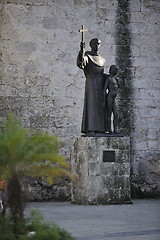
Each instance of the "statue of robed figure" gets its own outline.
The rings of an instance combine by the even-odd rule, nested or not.
[[[104,104],[104,83],[105,85],[104,69],[105,59],[101,56],[100,55],[99,50],[101,43],[101,41],[97,38],[93,38],[90,42],[90,44],[91,50],[85,52],[84,33],[85,30],[82,25],[81,33],[82,31],[82,39],[80,47],[80,50],[77,59],[77,66],[82,69],[83,69],[86,79],[85,87],[84,106],[83,110],[82,125],[81,132],[87,135],[101,133],[105,133],[105,116],[103,102]]]

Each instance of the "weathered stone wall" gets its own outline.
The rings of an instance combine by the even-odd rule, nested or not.
[[[73,184],[72,187],[71,202],[78,204],[126,204],[131,203],[130,171],[130,137],[82,137],[80,138],[76,138],[73,142],[71,163],[73,172],[77,179],[76,184]]]
[[[132,62],[133,82],[132,80],[133,88],[133,96],[134,126],[132,132],[132,187],[133,185],[132,193],[136,192],[140,196],[160,196],[160,146],[159,141],[160,119],[160,74],[159,70],[160,62],[160,49],[159,44],[160,36],[159,32],[160,12],[160,2],[155,0],[140,1],[136,0],[137,1],[131,1],[130,10],[131,8],[131,21],[130,25],[132,33]]]
[[[46,129],[63,138],[66,145],[68,141],[67,152],[72,137],[80,134],[80,128],[83,104],[84,84],[85,80],[82,71],[77,68],[76,63],[76,59],[79,48],[81,35],[78,31],[83,23],[91,30],[86,35],[86,47],[92,37],[99,36],[103,44],[101,50],[106,60],[106,67],[114,63],[114,29],[116,2],[109,2],[104,6],[103,1],[82,1],[62,0],[58,1],[48,0],[44,1],[40,0],[20,0],[6,1],[1,2],[1,25],[2,29],[1,34],[2,61],[1,64],[2,68],[1,89],[1,120],[3,120],[8,112],[12,111],[16,112],[27,125],[39,129]]]
[[[120,119],[122,129],[126,135],[130,135],[132,140],[131,147],[133,193],[137,194],[137,190],[142,193],[153,196],[160,194],[160,189],[158,177],[159,151],[158,139],[159,115],[158,44],[159,1],[153,0],[136,0],[132,1],[122,0],[39,0],[0,0],[1,50],[0,107],[0,121],[4,120],[8,112],[14,112],[19,116],[26,126],[30,126],[36,129],[44,129],[60,137],[64,143],[62,153],[69,159],[72,138],[80,136],[80,132],[85,79],[81,70],[77,68],[76,63],[77,53],[79,49],[80,37],[79,29],[83,23],[89,30],[86,34],[86,46],[88,50],[90,38],[98,37],[102,40],[101,54],[106,60],[106,73],[110,65],[115,63],[121,68],[120,77],[121,90],[119,95]]]

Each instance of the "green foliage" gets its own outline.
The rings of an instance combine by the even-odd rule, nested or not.
[[[40,213],[40,212],[34,210],[34,211],[31,212],[29,217],[24,219],[19,220],[16,224],[16,233],[15,230],[15,222],[8,216],[4,217],[0,216],[0,240],[28,240],[26,239],[35,240],[74,240],[74,238],[66,231],[55,225],[48,224],[44,222],[43,217]],[[35,234],[33,234],[29,235],[30,232],[35,232]]]
[[[53,175],[56,179],[64,175],[71,176],[71,175],[67,169],[69,166],[66,161],[65,158],[58,153],[60,142],[56,137],[40,131],[35,132],[31,129],[24,128],[22,125],[14,115],[9,115],[7,121],[3,125],[3,129],[0,135],[0,179],[7,178],[16,173],[17,174],[27,174],[31,176],[35,176],[46,177],[51,183],[51,178]]]
[[[25,175],[36,177],[43,177],[51,183],[56,179],[65,176],[73,178],[69,170],[69,166],[67,163],[65,158],[59,154],[59,150],[60,142],[57,137],[41,131],[36,132],[31,129],[23,127],[15,115],[11,114],[8,117],[7,121],[3,123],[2,131],[0,133],[0,180],[6,180],[7,186],[6,185],[7,195],[7,202],[13,219],[15,223],[23,217],[24,205],[23,193],[20,181],[21,177]]]

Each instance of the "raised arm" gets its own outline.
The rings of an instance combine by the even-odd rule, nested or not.
[[[85,54],[85,52],[84,43],[81,42],[80,46],[80,50],[77,57],[77,65],[80,69],[84,69],[84,68],[86,65],[88,61],[88,58]]]
[[[88,32],[88,29],[86,29],[85,30],[84,25],[82,25],[80,30],[78,31],[82,33],[81,38],[80,49],[77,59],[77,66],[82,69],[84,69],[85,65],[86,67],[86,63],[87,57],[85,55],[85,45],[84,34],[87,30]]]

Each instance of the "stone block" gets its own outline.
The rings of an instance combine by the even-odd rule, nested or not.
[[[140,12],[141,6],[141,2],[138,0],[133,0],[135,1],[131,1],[130,7],[130,11],[134,13],[132,14],[133,16],[135,12]]]
[[[77,178],[77,184],[72,184],[72,202],[78,204],[97,204],[126,203],[130,203],[131,199],[130,194],[130,137],[82,137],[74,139],[71,157],[72,172]],[[106,154],[105,159],[104,158],[104,152],[110,154]],[[116,153],[112,154],[109,153]]]

